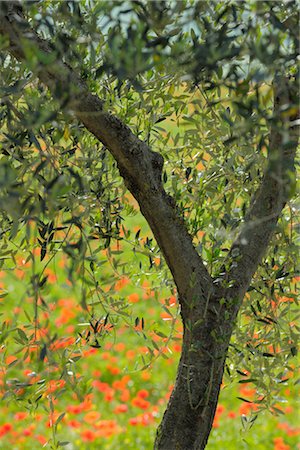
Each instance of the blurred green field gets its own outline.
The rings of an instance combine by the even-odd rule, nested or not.
[[[182,328],[180,323],[173,284],[163,284],[164,263],[156,257],[150,270],[147,253],[139,252],[126,242],[129,238],[112,244],[111,250],[102,251],[101,264],[95,272],[101,294],[96,302],[93,286],[85,301],[90,305],[90,317],[81,305],[83,285],[68,280],[68,262],[63,254],[39,262],[39,249],[35,250],[37,258],[26,262],[26,253],[20,254],[0,272],[0,287],[4,294],[1,300],[2,335],[0,384],[1,390],[0,423],[1,449],[32,450],[43,448],[65,448],[69,450],[95,449],[152,449],[156,428],[160,421],[174,382],[180,347]],[[264,411],[256,415],[257,405],[250,403],[256,393],[250,383],[229,382],[225,377],[212,433],[208,446],[209,450],[234,449],[279,450],[296,449],[300,430],[297,426],[297,392],[293,380],[283,383],[276,416]],[[34,273],[46,275],[47,281],[37,301],[37,308],[29,289]],[[133,213],[128,228],[142,240],[150,236],[146,226],[140,216]],[[105,324],[105,308],[109,308]],[[136,274],[130,278],[126,274],[131,272]]]

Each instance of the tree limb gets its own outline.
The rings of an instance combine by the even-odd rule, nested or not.
[[[282,210],[290,196],[292,188],[295,169],[294,164],[295,155],[298,143],[298,133],[297,120],[299,113],[296,102],[297,94],[297,82],[283,75],[277,77],[274,81],[274,101],[273,114],[275,123],[270,129],[267,167],[259,187],[252,198],[250,207],[239,235],[233,244],[229,254],[230,266],[225,276],[227,281],[231,282],[230,295],[240,298],[244,295],[259,264],[266,250]]]
[[[118,167],[127,187],[138,202],[142,213],[145,217],[162,251],[176,283],[180,299],[183,304],[186,298],[193,298],[198,302],[203,302],[205,298],[209,297],[213,289],[212,280],[194,246],[182,219],[179,215],[174,201],[164,190],[161,179],[163,160],[161,155],[152,151],[148,146],[134,135],[129,128],[116,117],[105,111],[104,102],[96,95],[91,94],[87,87],[77,74],[66,64],[56,58],[49,58],[51,63],[42,63],[40,58],[36,66],[35,73],[39,78],[50,90],[53,96],[66,103],[68,108],[84,125],[93,134],[107,147],[117,162]],[[40,37],[30,26],[24,17],[21,5],[17,2],[11,2],[6,4],[2,2],[1,7],[0,33],[8,37],[7,49],[17,60],[26,61],[26,51],[28,47],[33,53],[38,51],[46,56],[55,55],[55,51],[48,42]],[[200,299],[199,292],[203,293]]]

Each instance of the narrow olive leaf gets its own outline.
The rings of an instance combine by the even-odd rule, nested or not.
[[[258,311],[261,313],[262,312],[262,308],[259,301],[257,300],[256,304],[257,304]]]
[[[279,322],[277,320],[272,318],[268,316],[266,316],[265,319],[273,323],[277,324]]]
[[[100,320],[101,319],[97,320],[94,326],[94,333],[96,333],[100,331],[100,325],[99,327],[100,321]]]
[[[95,335],[97,329],[94,324],[90,321],[89,322],[89,323]]]
[[[247,403],[251,403],[252,405],[253,402],[247,399],[240,397],[238,397],[236,398],[242,401]]]
[[[155,124],[159,123],[165,120],[166,120],[167,117],[161,117],[155,121]]]
[[[75,356],[71,358],[70,357],[68,361],[72,363],[77,361],[81,359],[82,358],[79,354],[78,356]]]
[[[22,329],[18,328],[17,331],[22,342],[27,343],[28,341],[27,335],[26,334]]]
[[[276,414],[285,415],[284,411],[283,411],[280,409],[274,406],[272,407],[272,411],[276,413]]]
[[[251,379],[246,379],[240,380],[237,382],[241,384],[245,383],[248,383],[257,381],[257,379],[253,378],[249,378]]]
[[[154,340],[151,340],[152,344],[155,349],[159,351],[160,350],[158,346]]]
[[[139,325],[140,321],[141,320],[137,317],[136,316],[135,323],[135,327],[137,327]]]
[[[158,331],[154,331],[155,334],[162,338],[167,338],[167,334],[166,336],[163,332]]]
[[[39,286],[40,288],[43,287],[46,282],[48,278],[48,274],[47,276],[43,277],[39,283]]]
[[[285,272],[284,266],[282,266],[282,267],[278,269],[275,273],[275,278],[276,280],[284,278],[289,274]]]
[[[56,421],[55,422],[55,426],[56,426],[61,422],[64,417],[66,413],[65,412],[61,414],[60,414]]]
[[[253,416],[255,417],[250,418],[249,422],[250,422],[251,424],[250,429],[254,424],[254,423],[256,420],[258,416],[258,415]]]
[[[17,359],[13,361],[7,365],[7,367],[11,367],[17,364],[19,361],[18,359]]]
[[[173,317],[173,316],[169,309],[164,305],[162,305],[162,307],[165,311],[166,312],[172,317]]]
[[[149,350],[151,357],[154,357],[154,353],[152,348],[148,346],[147,347],[148,351]]]
[[[35,399],[35,403],[38,403],[39,401],[43,396],[43,394],[41,394]]]
[[[296,356],[298,352],[297,348],[295,347],[291,347],[290,351],[291,351],[292,356]]]
[[[191,167],[188,167],[185,172],[185,176],[186,180],[188,180],[191,173],[192,169]]]
[[[270,322],[267,320],[260,318],[256,320],[263,323],[264,323],[268,325],[270,325]]]
[[[96,348],[101,348],[101,346],[98,341],[99,340],[95,339],[95,343],[94,344],[90,344],[91,347]]]
[[[39,358],[41,361],[45,361],[44,360],[47,354],[47,348],[46,344],[44,344],[40,352]]]

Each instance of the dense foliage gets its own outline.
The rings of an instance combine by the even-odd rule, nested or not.
[[[296,100],[279,111],[273,109],[274,80],[283,76],[297,79],[296,61],[299,46],[297,5],[295,1],[278,2],[192,1],[83,1],[24,1],[23,8],[31,27],[43,38],[50,42],[53,52],[49,54],[23,41],[26,62],[19,62],[7,52],[7,39],[1,35],[0,237],[0,270],[15,274],[22,260],[31,269],[23,272],[23,289],[18,291],[20,311],[10,315],[5,307],[15,294],[9,282],[1,294],[4,311],[1,341],[5,399],[13,398],[32,410],[39,404],[49,405],[48,387],[39,382],[22,385],[17,372],[30,360],[31,370],[41,379],[48,379],[51,371],[81,398],[86,394],[83,381],[78,388],[75,380],[76,360],[90,348],[101,350],[108,341],[112,349],[122,342],[124,331],[129,340],[136,335],[147,350],[129,369],[147,370],[158,356],[167,357],[165,351],[181,338],[173,302],[176,290],[171,276],[153,236],[124,185],[115,161],[107,149],[72,116],[68,101],[77,91],[71,84],[69,93],[58,83],[52,96],[39,77],[44,67],[55,67],[56,61],[64,61],[80,75],[91,91],[105,101],[105,108],[118,116],[136,135],[164,157],[163,181],[167,192],[173,196],[199,253],[216,283],[225,270],[229,249],[236,236],[264,170],[269,153],[270,128],[277,128],[283,117],[294,118],[297,108]],[[252,383],[255,393],[252,398],[257,413],[266,409],[276,415],[283,385],[292,384],[299,328],[296,324],[297,247],[295,241],[296,207],[292,199],[286,206],[278,223],[268,254],[256,274],[246,295],[231,344],[225,371],[225,382]],[[63,319],[55,333],[52,321],[52,310],[60,300],[51,278],[56,269],[56,258],[62,261],[59,282],[77,298],[80,311],[71,346],[59,345],[66,333]],[[119,291],[123,281],[130,280],[133,291],[147,285],[152,304],[136,305],[133,293]],[[292,166],[289,173],[291,198],[296,190]],[[16,355],[12,366],[6,366],[7,355]],[[10,381],[13,377],[23,386],[22,392]],[[151,306],[157,310],[152,319]]]

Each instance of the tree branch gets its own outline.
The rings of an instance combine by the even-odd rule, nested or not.
[[[97,96],[90,93],[82,80],[68,65],[55,58],[55,51],[48,42],[41,38],[30,26],[24,17],[22,8],[18,2],[11,2],[6,4],[2,3],[1,8],[0,33],[8,37],[7,49],[17,60],[26,61],[26,51],[30,50],[34,54],[44,54],[46,62],[48,57],[49,63],[42,62],[40,57],[34,70],[39,79],[48,87],[54,97],[67,104],[68,109],[106,146],[116,160],[120,173],[124,180],[127,187],[138,202],[142,213],[149,224],[174,278],[182,305],[187,298],[193,298],[198,302],[204,302],[204,298],[209,297],[213,289],[212,280],[194,246],[182,219],[179,215],[174,201],[164,190],[161,179],[163,160],[161,155],[152,151],[148,146],[134,135],[131,130],[116,117],[105,111],[103,101]],[[199,291],[204,295],[199,298]]]
[[[231,297],[242,298],[249,285],[254,274],[265,253],[281,212],[289,198],[294,184],[294,174],[295,170],[294,163],[295,155],[298,143],[298,133],[297,120],[299,113],[296,102],[297,94],[297,82],[284,76],[278,76],[274,81],[274,99],[273,114],[275,123],[270,129],[267,167],[259,187],[252,199],[250,208],[243,225],[241,232],[233,244],[229,254],[230,267],[226,275],[226,280],[231,282],[232,286],[229,290]]]

